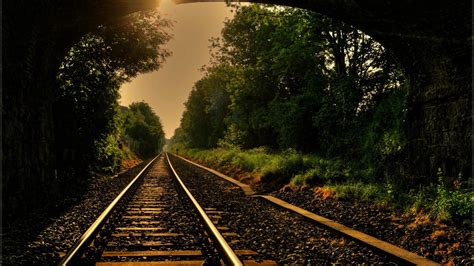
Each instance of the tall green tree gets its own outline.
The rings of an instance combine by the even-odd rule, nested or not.
[[[317,150],[334,155],[357,145],[359,134],[356,134],[366,121],[365,112],[371,112],[376,96],[388,90],[396,88],[404,80],[400,70],[385,49],[368,36],[352,27],[304,10],[287,8],[274,8],[256,5],[237,8],[235,19],[227,22],[222,33],[222,38],[214,40],[216,62],[226,62],[238,68],[239,77],[234,79],[230,91],[232,101],[230,118],[228,120],[231,134],[237,131],[240,138],[239,144],[247,148],[264,145],[283,148],[294,148],[306,151]]]
[[[232,75],[224,82],[230,102],[223,126],[214,127],[207,112],[209,93],[213,84],[206,83],[208,76],[197,82],[188,100],[179,131],[181,140],[186,140],[189,147],[215,147],[216,143],[236,145],[245,148],[265,146],[281,150],[291,148],[306,152],[317,153],[332,157],[354,158],[364,157],[363,161],[372,164],[382,157],[391,158],[388,154],[382,155],[381,150],[393,152],[403,145],[403,104],[386,105],[390,102],[402,103],[404,95],[404,78],[397,64],[383,47],[369,36],[348,25],[305,10],[252,4],[248,6],[237,7],[234,18],[227,21],[220,37],[212,40],[212,56],[209,69],[216,69],[224,65],[232,69]],[[224,132],[221,141],[208,142],[208,137],[215,131]],[[383,148],[376,150],[371,143]],[[384,122],[381,114],[387,115]],[[393,111],[389,116],[386,110]]]
[[[234,68],[228,65],[221,64],[207,69],[205,75],[202,79],[195,83],[193,90],[191,92],[185,105],[186,109],[181,120],[181,126],[184,139],[189,146],[194,147],[208,148],[216,146],[219,140],[223,137],[226,127],[225,120],[229,113],[230,97],[229,99],[228,88],[234,76],[235,72]]]

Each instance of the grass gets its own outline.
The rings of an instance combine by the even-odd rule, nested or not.
[[[236,148],[230,149],[217,148],[209,150],[189,149],[182,148],[178,150],[180,154],[218,167],[227,166],[232,166],[257,176],[261,182],[274,182],[284,184],[290,183],[293,185],[313,185],[325,183],[331,181],[336,181],[345,180],[350,177],[351,170],[345,167],[341,161],[333,160],[326,160],[314,155],[306,155],[290,150],[280,153],[271,153],[263,148],[258,148],[244,151]]]
[[[383,186],[375,184],[367,184],[360,182],[356,182],[354,183],[350,183],[329,185],[325,186],[330,190],[334,191],[335,197],[339,199],[344,199],[348,200],[355,199],[368,202],[387,203],[387,194]]]
[[[441,220],[464,219],[471,216],[474,205],[474,194],[469,180],[456,180],[458,185],[454,187],[448,186],[440,173],[438,182],[427,186],[411,189],[396,187],[390,183],[364,182],[365,171],[359,171],[349,168],[350,164],[340,160],[323,158],[316,155],[302,154],[292,150],[279,153],[273,153],[264,148],[259,148],[248,150],[241,150],[237,148],[219,148],[206,150],[179,148],[179,153],[186,157],[201,161],[213,167],[219,168],[231,166],[257,177],[256,181],[264,183],[275,183],[283,185],[320,187],[337,199],[350,200],[357,200],[390,206],[408,212],[420,212],[427,213],[433,218]],[[175,150],[175,146],[169,150]]]
[[[474,205],[474,193],[472,190],[472,179],[461,180],[461,178],[455,179],[452,187],[448,186],[446,182],[446,179],[440,171],[438,174],[438,182],[421,188],[417,190],[411,190],[408,194],[411,210],[416,211],[422,210],[427,210],[430,215],[444,221],[447,221],[460,218],[468,218],[472,216]]]
[[[294,185],[313,185],[325,182],[347,179],[350,175],[351,170],[343,166],[342,161],[333,161],[322,159],[315,155],[306,155],[290,150],[280,153],[271,153],[263,148],[259,148],[248,150],[215,148],[210,150],[188,149],[179,149],[179,153],[188,157],[217,166],[232,166],[255,175],[259,176],[262,182],[270,182],[274,181],[278,183],[285,184],[290,183]]]

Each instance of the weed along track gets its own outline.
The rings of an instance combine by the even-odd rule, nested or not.
[[[276,265],[273,261],[253,250],[241,248],[231,249],[225,240],[231,239],[235,242],[239,241],[238,233],[225,226],[215,226],[211,223],[219,220],[220,211],[214,208],[200,207],[178,176],[173,173],[172,168],[168,163],[167,155],[162,155],[155,158],[122,192],[101,215],[96,221],[62,259],[61,265],[81,265],[85,264],[106,265],[200,265],[204,264],[213,265],[225,264],[230,265]]]

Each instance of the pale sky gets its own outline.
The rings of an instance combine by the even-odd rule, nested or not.
[[[142,101],[147,102],[161,119],[167,139],[173,136],[174,131],[179,125],[181,116],[184,110],[184,104],[195,82],[201,78],[202,74],[199,69],[209,61],[209,38],[219,36],[226,16],[230,19],[233,15],[225,3],[198,3],[175,5],[168,1],[163,1],[160,7],[161,14],[165,18],[175,21],[174,27],[172,31],[174,38],[167,43],[166,48],[170,50],[172,54],[158,71],[145,74],[138,76],[129,83],[124,84],[120,90],[121,95],[120,104],[126,106],[133,102]]]

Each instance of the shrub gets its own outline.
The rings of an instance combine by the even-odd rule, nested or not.
[[[307,171],[302,174],[299,174],[293,177],[291,181],[292,186],[293,185],[314,185],[321,184],[325,181],[322,177],[321,170],[318,166]]]
[[[474,204],[474,193],[471,191],[463,192],[459,187],[452,190],[448,190],[445,182],[445,178],[440,170],[438,172],[438,183],[436,187],[436,197],[434,201],[433,207],[431,211],[433,215],[440,219],[444,220],[448,220],[454,218],[464,217],[468,217],[471,215]],[[460,183],[459,179],[457,183]]]
[[[124,157],[124,153],[120,150],[116,136],[110,135],[103,139],[95,141],[96,153],[96,160],[95,171],[107,174],[111,174],[115,173],[119,171],[121,165],[121,161]]]
[[[439,174],[439,182],[411,190],[407,193],[406,188],[395,182],[379,183],[366,183],[357,178],[364,174],[363,170],[359,172],[355,171],[341,160],[324,159],[314,155],[304,155],[293,150],[288,150],[282,153],[271,153],[264,148],[248,150],[218,148],[210,150],[182,149],[179,154],[211,164],[217,164],[221,166],[233,166],[259,176],[261,181],[270,183],[298,185],[318,185],[333,192],[336,198],[374,202],[381,204],[387,204],[408,210],[424,210],[434,218],[445,219],[467,218],[471,215],[474,204],[474,194],[470,188],[469,182],[456,179],[454,188],[449,189],[445,182],[446,178]]]
[[[442,220],[449,220],[463,218],[470,218],[474,204],[474,194],[470,188],[463,190],[461,186],[455,187],[453,189],[449,189],[445,181],[446,179],[440,171],[438,174],[438,183],[422,187],[417,191],[412,190],[409,194],[409,200],[411,204],[411,208],[416,211],[421,210],[425,210],[433,217]],[[460,183],[459,178],[455,182]]]

